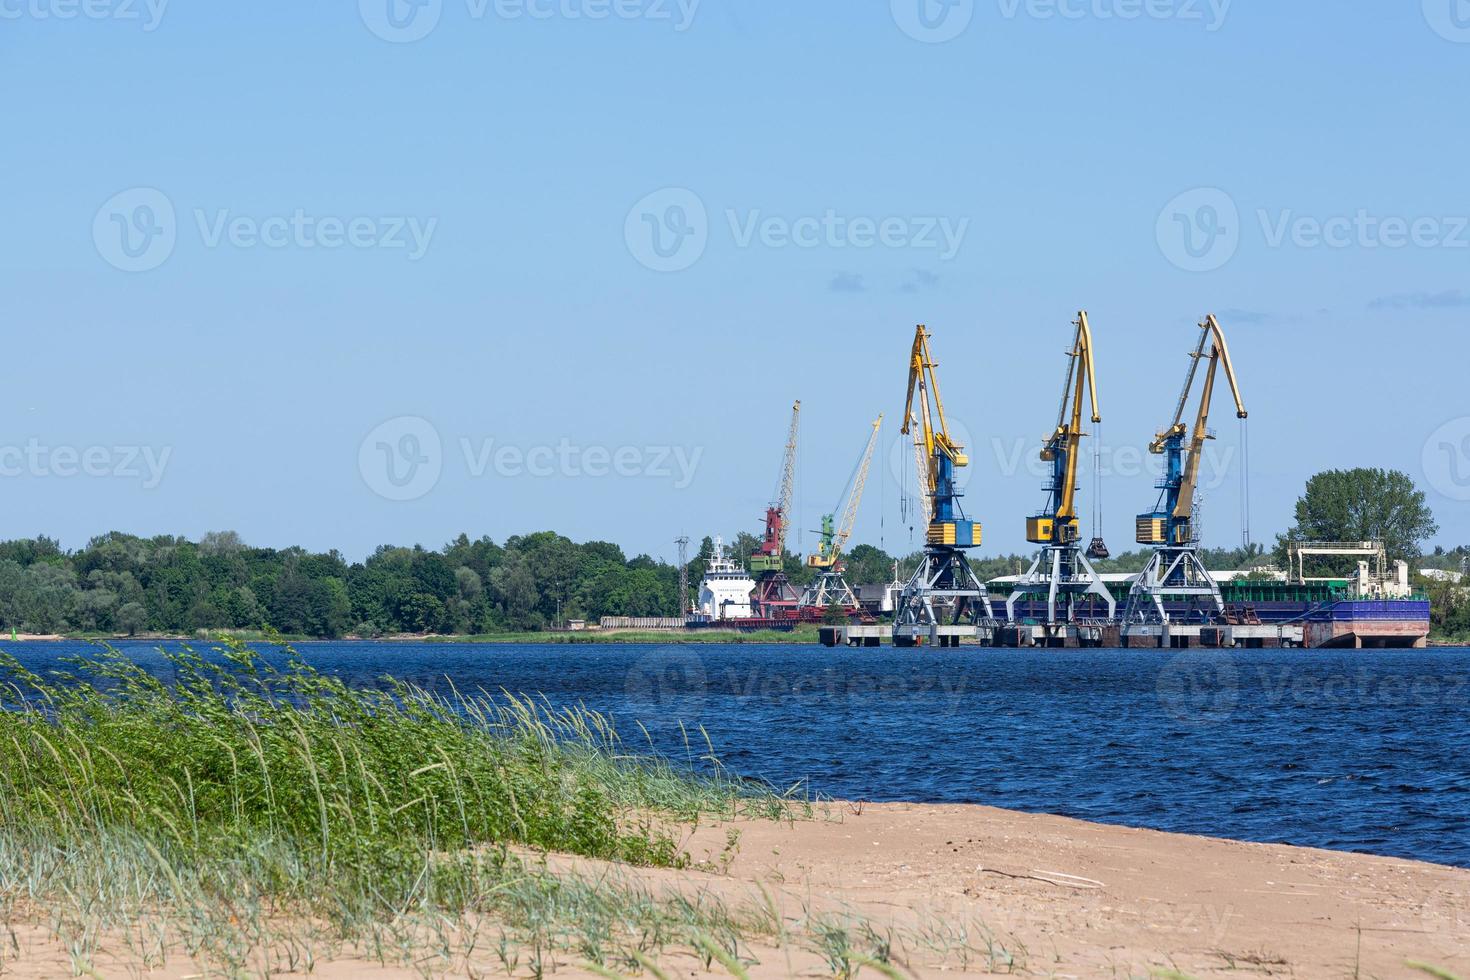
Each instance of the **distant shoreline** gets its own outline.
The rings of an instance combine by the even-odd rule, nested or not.
[[[628,630],[611,630],[498,634],[400,634],[372,637],[351,634],[333,639],[298,635],[271,637],[258,631],[211,631],[206,635],[169,634],[165,633],[105,634],[16,633],[13,639],[0,634],[0,642],[154,642],[209,643],[232,637],[251,643],[283,642],[293,644],[339,642],[366,642],[386,644],[417,643],[452,645],[700,645],[719,644],[742,645],[815,645],[819,643],[818,631],[813,628],[785,632],[771,631],[743,632],[719,630],[672,632]],[[1448,639],[1430,637],[1429,648],[1450,649],[1470,649],[1470,639]]]
[[[736,631],[710,630],[667,632],[628,630],[550,632],[503,634],[399,634],[372,637],[349,634],[335,639],[300,635],[271,637],[258,631],[212,630],[205,634],[140,633],[136,634],[97,634],[15,633],[13,639],[0,633],[0,643],[7,642],[214,642],[231,637],[254,643],[279,641],[287,643],[366,642],[387,644],[404,643],[428,643],[450,645],[608,645],[631,644],[817,644],[817,629],[801,629],[790,632],[764,631],[744,633]]]

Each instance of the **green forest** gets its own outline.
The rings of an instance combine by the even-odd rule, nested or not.
[[[601,542],[576,543],[550,532],[513,537],[500,544],[463,535],[439,549],[381,546],[362,562],[350,563],[340,553],[252,547],[233,532],[212,532],[196,542],[172,536],[145,538],[114,532],[94,538],[79,551],[67,552],[49,537],[0,543],[0,620],[5,627],[40,633],[75,632],[188,634],[203,629],[274,629],[286,635],[321,637],[399,633],[478,633],[537,630],[560,618],[618,615],[665,615],[677,610],[677,569],[644,556],[629,559],[617,545]]]

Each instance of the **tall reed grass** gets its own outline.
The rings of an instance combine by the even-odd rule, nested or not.
[[[194,954],[238,965],[271,950],[278,961],[316,947],[288,937],[308,928],[316,938],[386,946],[447,927],[461,942],[470,923],[492,920],[517,930],[518,942],[601,949],[595,937],[736,934],[730,910],[700,903],[673,910],[637,890],[549,875],[527,851],[552,851],[650,866],[683,867],[680,834],[707,814],[791,815],[791,800],[750,787],[715,765],[702,775],[626,749],[608,720],[590,710],[555,708],[522,696],[454,693],[447,697],[386,678],[379,689],[354,688],[311,667],[288,646],[268,656],[228,638],[212,651],[163,651],[164,669],[150,671],[107,646],[44,678],[0,653],[0,914],[50,909],[54,934],[74,937],[82,956],[100,933],[122,929],[143,947],[162,949],[162,939],[144,941],[141,922],[161,923]]]

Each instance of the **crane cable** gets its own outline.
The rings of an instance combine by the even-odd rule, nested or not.
[[[1249,440],[1248,420],[1243,418],[1239,420],[1240,430],[1241,458],[1240,483],[1242,522],[1242,547],[1248,549],[1251,543],[1250,483]]]
[[[902,447],[903,464],[899,466],[900,478],[900,523],[908,527],[910,548],[914,543],[914,524],[912,519],[915,511],[915,502],[910,493],[909,482],[912,475],[912,467],[908,465],[909,441],[901,432],[899,437]]]
[[[1102,485],[1103,487],[1101,458],[1102,450],[1102,424],[1096,421],[1093,425],[1093,484],[1092,491],[1093,509],[1092,530],[1094,539],[1103,538],[1102,525],[1103,508],[1102,503]]]

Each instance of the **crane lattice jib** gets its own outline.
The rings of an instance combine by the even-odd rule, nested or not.
[[[780,527],[778,533],[778,555],[784,554],[787,532],[791,522],[796,466],[798,435],[801,404],[799,400],[794,403],[787,438],[779,488],[774,505],[780,512]]]
[[[871,433],[839,526],[834,540],[832,558],[834,563],[845,550],[846,545],[854,530],[857,513],[867,480],[874,452],[879,440],[879,434],[883,417],[881,414],[873,424]]]
[[[862,455],[852,477],[845,501],[838,505],[842,516],[840,522],[835,520],[835,514],[824,518],[822,536],[817,553],[808,557],[808,566],[813,568],[828,569],[836,567],[854,530],[856,518],[878,441],[883,416],[881,414],[872,425],[872,430]]]
[[[921,429],[917,418],[910,414],[909,425],[905,427],[905,431],[911,431],[911,439],[915,463],[915,469],[923,518],[922,522],[926,527],[932,520],[933,469],[931,460],[927,453]]]

